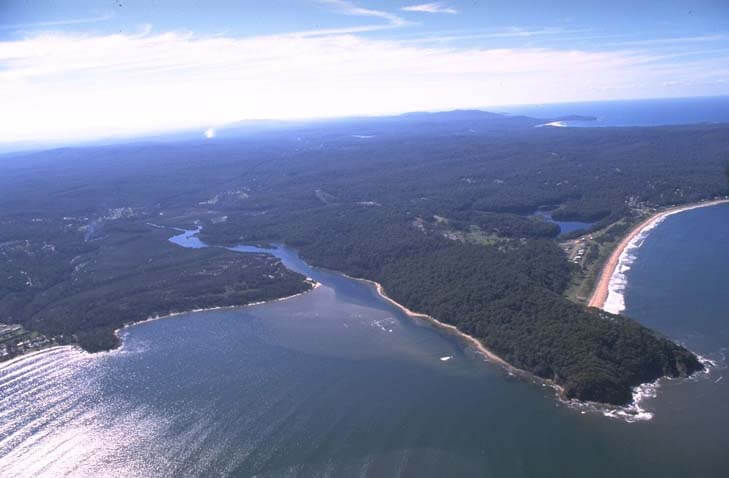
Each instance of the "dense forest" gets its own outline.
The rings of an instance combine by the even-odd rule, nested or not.
[[[277,259],[265,254],[240,254],[217,248],[194,250],[178,247],[166,241],[175,231],[151,227],[143,222],[121,219],[106,222],[103,236],[87,241],[82,240],[86,232],[30,219],[16,218],[3,220],[0,244],[0,272],[6,279],[0,282],[0,315],[4,322],[19,323],[27,328],[57,338],[59,343],[77,343],[88,351],[105,350],[119,345],[114,330],[128,323],[177,312],[210,307],[239,305],[292,295],[306,290],[311,287],[304,277],[285,268]]]
[[[184,252],[165,242],[170,233],[147,226],[149,221],[170,226],[202,222],[205,241],[220,244],[284,242],[298,249],[308,262],[379,282],[396,301],[469,332],[513,365],[563,384],[567,397],[626,404],[632,386],[664,375],[681,376],[702,368],[694,355],[629,319],[586,308],[564,298],[575,269],[558,245],[559,226],[532,213],[547,210],[555,220],[582,220],[601,232],[600,241],[614,241],[644,210],[727,195],[729,189],[724,166],[729,152],[729,126],[699,125],[646,128],[535,128],[542,120],[470,111],[315,123],[246,133],[236,128],[222,129],[215,141],[131,144],[69,149],[0,157],[1,249],[6,256],[0,288],[0,314],[47,333],[74,334],[90,349],[110,346],[97,335],[139,316],[208,305],[232,304],[285,295],[308,285],[266,255],[236,255],[218,248]],[[80,262],[87,264],[82,281],[74,276]],[[217,276],[198,272],[210,267]],[[172,277],[186,277],[184,285]]]
[[[509,242],[506,247],[486,247],[447,239],[437,232],[410,226],[406,219],[378,208],[351,209],[334,205],[319,211],[316,216],[290,217],[280,225],[276,234],[256,223],[245,230],[256,231],[244,235],[245,242],[259,242],[267,237],[279,240],[284,237],[311,263],[380,282],[391,297],[409,308],[432,316],[482,340],[487,347],[513,365],[564,386],[565,397],[622,404],[631,401],[631,387],[665,375],[678,377],[703,368],[694,355],[629,319],[571,303],[562,296],[570,278],[571,268],[562,251],[553,241],[538,239]],[[213,227],[204,237],[215,238],[217,229]]]

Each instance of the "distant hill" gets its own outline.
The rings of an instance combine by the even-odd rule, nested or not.
[[[21,151],[46,150],[63,146],[101,146],[132,143],[165,144],[204,139],[205,131],[211,129],[215,132],[212,141],[286,132],[307,137],[314,133],[317,137],[324,136],[328,137],[346,135],[363,136],[387,136],[415,131],[419,131],[423,134],[471,134],[514,130],[531,127],[551,121],[593,121],[595,117],[576,115],[563,116],[558,118],[542,119],[471,109],[459,109],[450,111],[432,112],[409,112],[398,115],[378,116],[360,116],[337,118],[290,120],[263,119],[257,120],[245,120],[207,128],[186,129],[173,132],[152,133],[127,137],[115,136],[93,140],[65,143],[55,141],[0,144],[0,155]]]

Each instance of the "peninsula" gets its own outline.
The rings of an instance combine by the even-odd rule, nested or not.
[[[392,300],[464,334],[510,366],[559,385],[565,398],[622,405],[632,401],[632,388],[663,376],[684,377],[704,368],[693,353],[632,319],[569,300],[567,292],[582,267],[564,254],[558,221],[580,221],[588,226],[580,234],[619,238],[640,211],[699,201],[727,194],[723,155],[729,136],[725,124],[646,128],[534,128],[541,120],[475,111],[448,112],[320,122],[243,135],[220,128],[216,140],[146,144],[134,143],[25,154],[0,164],[0,245],[1,261],[0,314],[6,324],[19,324],[58,343],[76,343],[90,351],[110,349],[119,343],[113,331],[127,323],[193,309],[237,305],[289,296],[309,289],[312,285],[268,254],[238,254],[220,247],[186,250],[169,243],[169,230],[148,226],[201,226],[204,243],[215,245],[283,243],[295,249],[310,264],[379,283]],[[549,218],[532,215],[545,207],[552,211]]]

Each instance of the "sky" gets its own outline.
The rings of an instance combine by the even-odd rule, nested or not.
[[[199,128],[211,137],[216,127],[239,120],[318,118],[471,108],[486,109],[504,105],[647,98],[729,95],[729,0],[594,1],[366,0],[0,0],[0,143],[51,141],[73,141]]]

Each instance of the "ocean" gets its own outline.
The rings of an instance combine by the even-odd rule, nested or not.
[[[568,103],[533,105],[521,105],[486,108],[491,111],[548,119],[571,115],[590,116],[596,117],[596,121],[565,121],[564,126],[583,127],[637,126],[650,126],[704,123],[729,123],[729,96],[712,97],[609,101]]]
[[[656,397],[641,404],[653,419],[630,422],[589,408],[582,409],[558,401],[552,389],[512,375],[482,357],[459,338],[404,313],[380,297],[370,284],[308,266],[291,249],[272,250],[287,266],[317,280],[322,286],[292,299],[240,308],[193,313],[139,324],[122,330],[123,348],[93,356],[69,347],[56,348],[0,365],[0,476],[262,476],[411,476],[422,477],[467,476],[498,477],[729,476],[725,425],[729,416],[729,393],[724,377],[728,302],[719,275],[729,264],[725,246],[729,241],[729,206],[677,214],[655,228],[639,250],[627,277],[626,310],[643,322],[715,360],[718,366],[709,374],[690,379],[661,382]],[[185,247],[204,247],[189,231],[173,241]]]
[[[624,313],[673,338],[714,363],[708,380],[699,380],[685,388],[681,382],[662,381],[654,405],[657,416],[667,409],[675,416],[675,427],[668,431],[664,441],[674,440],[677,433],[692,433],[701,444],[701,450],[696,452],[696,458],[713,464],[714,470],[704,476],[729,476],[729,457],[725,454],[729,447],[729,438],[726,427],[729,422],[729,372],[727,361],[729,349],[729,281],[726,276],[729,266],[729,204],[691,210],[668,217],[645,237],[641,246],[633,253],[634,259],[625,273]]]

